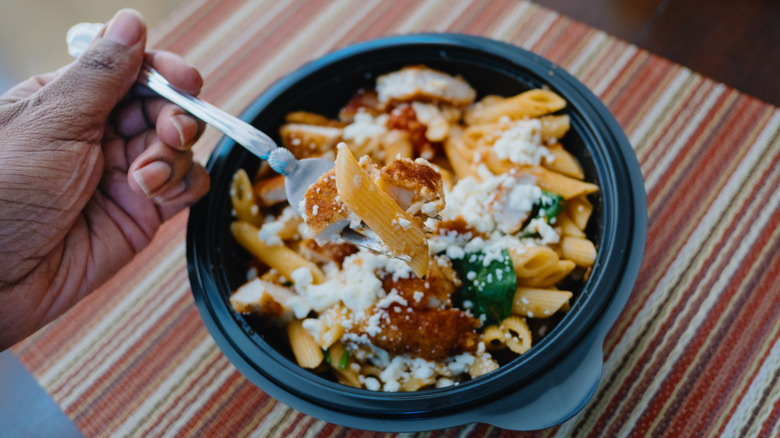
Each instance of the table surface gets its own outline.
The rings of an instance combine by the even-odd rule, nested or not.
[[[381,1],[341,0],[327,2],[226,0],[219,2],[189,1],[183,5],[152,31],[150,46],[182,53],[206,77],[202,97],[232,113],[239,113],[270,84],[308,61],[350,44],[386,35],[423,31],[475,34],[509,42],[547,58],[576,76],[606,104],[630,138],[640,164],[648,199],[649,230],[643,265],[628,304],[604,342],[604,376],[593,399],[573,418],[559,426],[526,434],[544,436],[681,435],[780,436],[780,267],[780,110],[618,39],[532,3],[512,0],[481,2],[470,0]],[[314,419],[278,403],[243,377],[220,352],[204,327],[193,301],[187,275],[184,239],[187,217],[183,212],[164,226],[148,248],[111,281],[63,316],[11,350],[71,421],[86,436],[140,435],[145,436],[353,436],[360,432]],[[437,435],[494,436],[515,435],[486,424],[473,424],[433,433]],[[196,158],[205,161],[221,137],[210,127],[195,148]]]

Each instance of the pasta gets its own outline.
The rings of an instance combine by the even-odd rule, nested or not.
[[[587,180],[577,159],[565,146],[571,122],[564,110],[567,102],[551,90],[529,90],[514,96],[488,95],[477,101],[475,92],[465,79],[422,66],[410,66],[378,77],[374,88],[358,90],[334,118],[306,111],[289,112],[280,131],[282,142],[298,159],[315,156],[333,159],[336,166],[307,189],[301,219],[282,197],[283,177],[257,172],[253,185],[245,171],[238,171],[230,189],[235,218],[230,233],[253,256],[250,279],[230,299],[235,312],[261,315],[264,322],[283,325],[297,365],[349,386],[380,391],[416,391],[453,385],[490,373],[533,347],[568,311],[599,253],[587,227],[595,207],[589,198],[599,187]],[[338,239],[345,227],[373,235],[386,245],[388,254],[376,254]]]
[[[429,259],[427,242],[423,230],[413,222],[412,217],[402,209],[391,196],[370,179],[368,175],[362,171],[357,161],[352,154],[345,146],[339,149],[336,161],[336,184],[342,200],[348,209],[355,212],[380,239],[387,244],[393,254],[400,255],[406,255],[410,257],[409,265],[418,276],[424,277],[427,272]]]

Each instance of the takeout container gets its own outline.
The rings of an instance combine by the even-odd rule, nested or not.
[[[571,117],[572,129],[563,142],[579,159],[589,180],[600,185],[600,192],[592,198],[595,207],[588,231],[599,252],[591,275],[560,324],[525,354],[493,372],[457,386],[409,393],[386,393],[353,388],[325,379],[297,366],[279,332],[256,332],[243,316],[232,311],[229,294],[245,281],[245,263],[250,257],[230,236],[231,208],[228,192],[233,173],[241,167],[253,172],[259,165],[258,159],[225,137],[207,162],[212,182],[211,192],[191,209],[187,234],[187,258],[193,294],[204,323],[224,354],[248,379],[276,399],[300,411],[329,422],[364,429],[387,431],[419,431],[479,422],[516,430],[533,430],[560,424],[584,407],[597,388],[603,369],[602,341],[625,304],[636,279],[644,249],[647,228],[646,197],[638,163],[629,142],[610,112],[585,86],[551,62],[518,47],[478,37],[447,34],[426,34],[390,37],[362,43],[334,52],[306,65],[270,86],[244,113],[241,117],[278,140],[278,129],[288,112],[301,109],[334,116],[358,88],[372,84],[376,76],[407,65],[422,64],[464,77],[482,96],[487,94],[514,95],[529,88],[548,87],[566,99],[569,105],[562,111]]]

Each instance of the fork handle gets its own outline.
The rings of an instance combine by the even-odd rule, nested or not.
[[[277,148],[275,142],[269,137],[258,129],[212,105],[185,92],[178,90],[169,83],[164,77],[148,64],[144,63],[139,74],[137,82],[148,87],[153,91],[187,111],[197,118],[212,126],[248,149],[262,159],[266,159],[270,153]]]
[[[268,155],[276,148],[275,142],[260,130],[206,102],[175,88],[149,64],[143,63],[137,82],[144,85],[161,96],[176,104],[196,117],[217,129],[262,159],[267,159]],[[90,43],[103,27],[101,23],[78,23],[69,29],[66,37],[69,53],[72,57],[77,58],[84,54]]]

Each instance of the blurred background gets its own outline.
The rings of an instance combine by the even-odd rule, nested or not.
[[[0,92],[4,92],[13,85],[33,75],[51,71],[71,62],[65,40],[66,31],[73,25],[80,22],[106,22],[122,7],[131,7],[142,12],[150,28],[158,24],[184,1],[181,0],[0,0]]]
[[[537,3],[688,67],[697,72],[780,107],[780,0],[536,0]],[[185,0],[0,0],[0,92],[32,75],[53,70],[70,62],[65,45],[65,34],[70,26],[81,21],[106,22],[121,7],[133,7],[143,13],[150,27],[154,27]]]

